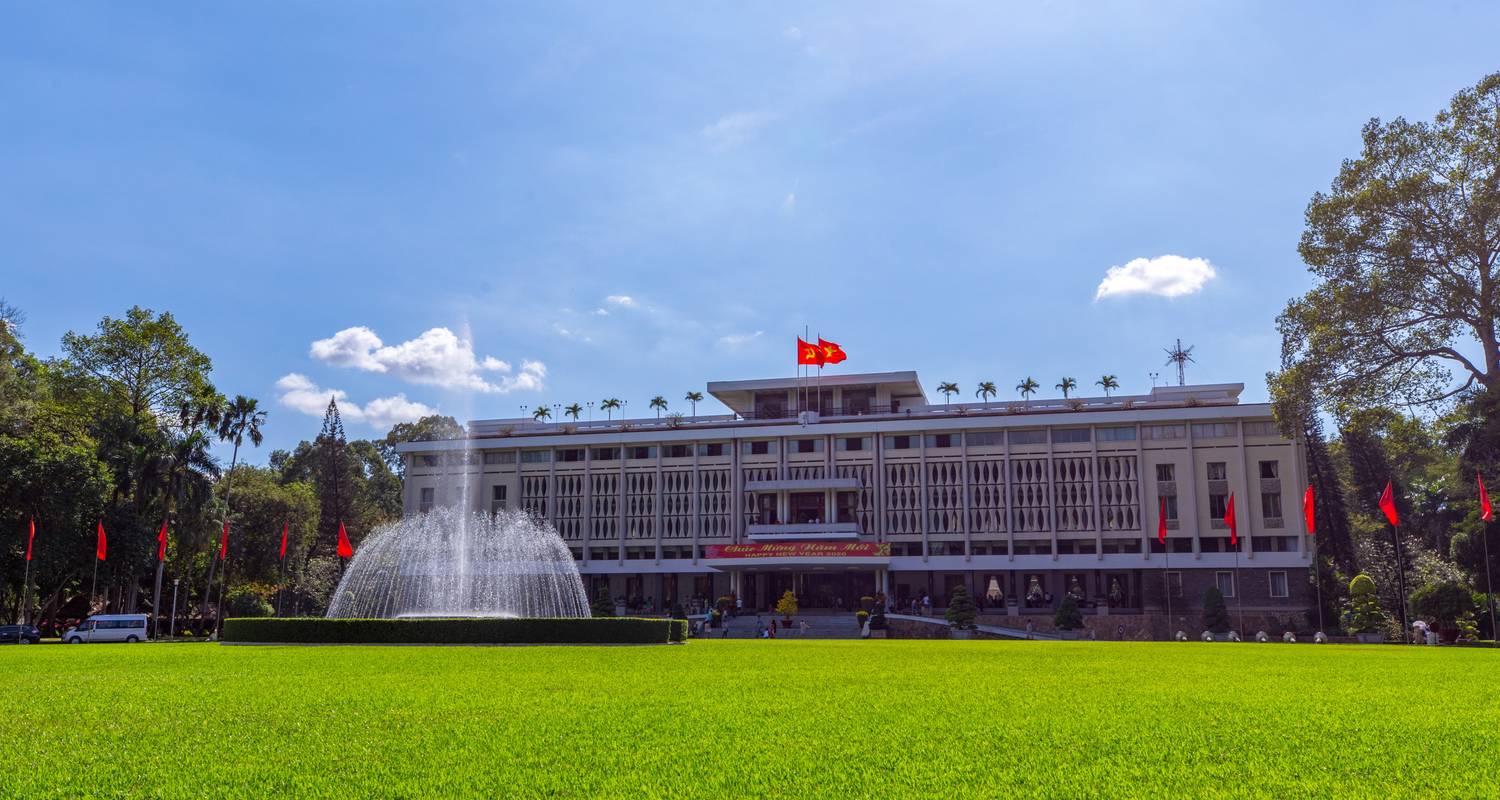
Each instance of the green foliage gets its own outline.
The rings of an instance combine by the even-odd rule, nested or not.
[[[1456,581],[1444,581],[1444,582],[1422,585],[1410,595],[1410,610],[1418,616],[1430,619],[1437,627],[1446,628],[1455,627],[1460,619],[1473,614],[1476,609],[1476,605],[1473,594],[1469,588]]]
[[[797,599],[793,590],[787,590],[779,599],[775,605],[774,611],[779,614],[788,619],[797,614],[799,609]]]
[[[1232,625],[1223,594],[1217,587],[1211,586],[1205,591],[1204,602],[1203,622],[1206,629],[1214,633],[1223,633],[1228,631]]]
[[[871,630],[886,630],[888,626],[884,605],[877,605],[873,611],[870,620],[870,626]]]
[[[591,616],[597,618],[607,618],[615,616],[615,602],[609,595],[608,591],[602,590],[597,592],[591,603]]]
[[[1343,627],[1348,634],[1372,633],[1382,631],[1389,618],[1380,605],[1375,582],[1367,575],[1362,573],[1351,580],[1342,618]]]
[[[224,623],[223,640],[227,642],[334,643],[441,644],[530,643],[649,644],[685,640],[687,621],[632,618],[514,618],[410,619],[238,618],[229,618]]]
[[[952,628],[959,630],[972,630],[975,626],[975,621],[977,614],[977,609],[972,597],[965,586],[960,584],[953,589],[949,598],[945,617]]]
[[[466,430],[454,417],[443,415],[430,415],[413,422],[397,423],[376,446],[388,469],[398,476],[404,476],[404,463],[400,453],[395,449],[398,445],[406,443],[460,439],[466,435]]]
[[[1054,624],[1057,629],[1065,631],[1077,630],[1084,627],[1081,611],[1072,595],[1065,593],[1055,613]]]
[[[274,612],[273,606],[260,594],[250,587],[238,586],[229,591],[224,602],[226,614],[238,617],[270,617]]]

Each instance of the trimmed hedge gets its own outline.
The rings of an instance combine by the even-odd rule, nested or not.
[[[635,618],[448,618],[392,619],[260,618],[229,618],[224,621],[222,640],[226,642],[284,643],[397,644],[657,644],[685,641],[688,630],[687,621]]]

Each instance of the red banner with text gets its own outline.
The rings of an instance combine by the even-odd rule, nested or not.
[[[705,557],[709,559],[758,558],[829,558],[852,557],[890,557],[890,543],[832,542],[804,542],[806,541],[723,545],[710,545],[705,548]]]

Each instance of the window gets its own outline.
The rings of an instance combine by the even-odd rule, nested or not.
[[[857,522],[858,493],[851,491],[841,491],[836,493],[836,510],[835,523],[853,523]]]
[[[1090,441],[1090,430],[1086,428],[1077,428],[1073,429],[1054,429],[1051,433],[1053,444],[1076,443],[1086,443]]]
[[[1030,445],[1045,444],[1047,440],[1046,430],[1017,430],[1009,432],[1009,440],[1012,445]]]
[[[1262,516],[1266,518],[1278,518],[1282,517],[1281,493],[1277,492],[1264,492],[1261,494],[1262,506]]]
[[[585,460],[585,450],[582,448],[557,449],[555,457],[557,462],[580,462]]]
[[[1235,597],[1235,590],[1234,573],[1230,571],[1217,571],[1215,574],[1216,585],[1225,598],[1231,598]]]
[[[966,434],[966,441],[967,445],[972,447],[981,446],[1003,446],[1004,442],[1004,431],[983,431],[981,432],[970,432]]]
[[[929,448],[947,448],[960,446],[960,434],[943,433],[945,434],[930,434],[925,437],[925,446]]]
[[[899,450],[912,449],[917,446],[918,437],[911,435],[894,435],[892,436],[887,436],[885,446],[889,449]]]
[[[632,446],[625,448],[627,458],[637,460],[654,459],[656,455],[656,448],[652,446]]]
[[[691,445],[667,445],[663,455],[667,458],[688,458],[692,457],[692,450]]]
[[[501,452],[486,452],[483,456],[483,464],[488,465],[512,464],[516,463],[517,457],[515,451],[503,451]]]
[[[1136,441],[1136,429],[1132,426],[1121,426],[1119,427],[1103,427],[1097,429],[1097,440],[1101,442],[1112,441]]]
[[[1297,538],[1285,536],[1253,536],[1251,542],[1253,552],[1294,552],[1297,548]]]
[[[1212,521],[1221,521],[1225,517],[1227,510],[1227,494],[1211,493],[1209,496],[1209,514]]]
[[[1247,421],[1243,423],[1244,436],[1279,437],[1280,433],[1275,423],[1271,421]]]
[[[1208,462],[1206,465],[1207,479],[1211,481],[1223,481],[1227,480],[1227,471],[1226,462]]]
[[[424,487],[419,490],[419,512],[425,513],[431,511],[435,502],[435,489],[431,487]]]
[[[1165,501],[1166,515],[1167,521],[1174,521],[1178,519],[1178,507],[1177,498],[1174,494],[1161,498]]]
[[[501,485],[496,485],[492,487],[492,494],[490,506],[490,511],[492,515],[497,514],[507,507],[507,486]]]
[[[698,446],[700,457],[722,457],[728,454],[726,443],[714,442],[712,443],[703,443]]]
[[[775,455],[777,452],[775,441],[767,440],[757,440],[742,443],[742,453],[745,455]]]
[[[594,448],[591,457],[591,461],[611,461],[619,459],[619,449],[615,447],[603,447],[599,448]]]
[[[1285,598],[1289,597],[1289,591],[1287,575],[1286,571],[1273,571],[1268,572],[1269,584],[1269,595],[1273,598]]]
[[[521,452],[521,463],[549,463],[552,453],[547,450],[527,450]]]
[[[1165,573],[1166,583],[1169,595],[1174,598],[1179,598],[1183,597],[1183,591],[1182,576],[1181,572],[1171,571]]]
[[[1273,480],[1279,478],[1279,461],[1271,460],[1268,461],[1264,460],[1259,462],[1259,470],[1260,478],[1264,480]]]
[[[421,455],[417,457],[421,466],[430,467],[436,467],[439,463],[439,458],[435,455]]]
[[[823,448],[823,439],[797,439],[789,441],[789,453],[795,453],[804,454],[822,452]]]
[[[1180,439],[1185,437],[1185,427],[1181,425],[1152,425],[1142,427],[1143,438],[1149,440],[1159,440]]]
[[[1156,465],[1156,480],[1160,482],[1170,482],[1175,480],[1175,464],[1166,463],[1168,464],[1160,464]]]
[[[1235,435],[1233,423],[1196,423],[1191,426],[1193,438],[1230,438]]]
[[[837,440],[837,446],[839,451],[853,452],[858,451],[867,451],[871,449],[872,441],[871,437],[846,437]]]

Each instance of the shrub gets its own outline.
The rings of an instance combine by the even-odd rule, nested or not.
[[[1224,597],[1221,591],[1216,587],[1211,586],[1205,591],[1203,616],[1205,628],[1210,631],[1217,634],[1223,633],[1230,629],[1230,620]]]
[[[857,625],[862,630],[866,621],[870,615],[868,611],[860,610],[855,613]]]
[[[946,615],[946,619],[954,629],[963,630],[973,629],[977,612],[975,604],[966,587],[960,585],[955,587],[949,599]]]
[[[591,604],[590,610],[591,616],[598,618],[607,618],[615,616],[615,605],[613,600],[609,595],[607,591],[600,591],[594,599]]]
[[[287,618],[229,618],[224,623],[223,642],[445,644],[575,643],[596,644],[634,643],[662,643],[686,640],[687,621],[631,618],[364,619]]]
[[[1449,580],[1422,586],[1411,594],[1410,603],[1412,612],[1419,616],[1432,619],[1435,625],[1440,628],[1455,628],[1460,619],[1472,613],[1475,609],[1474,598],[1469,589],[1456,581]]]
[[[777,602],[774,609],[776,613],[780,614],[785,618],[790,618],[798,613],[798,603],[795,595],[792,590],[787,590]]]
[[[225,600],[225,614],[240,617],[268,617],[274,615],[274,609],[261,595],[246,587],[236,587],[230,591]]]
[[[1076,630],[1083,627],[1082,615],[1074,598],[1069,594],[1065,593],[1054,616],[1054,626],[1060,630],[1067,631]]]
[[[1380,606],[1374,581],[1366,574],[1360,573],[1349,583],[1349,599],[1345,602],[1342,617],[1342,624],[1347,634],[1372,633],[1383,631],[1388,617]]]

